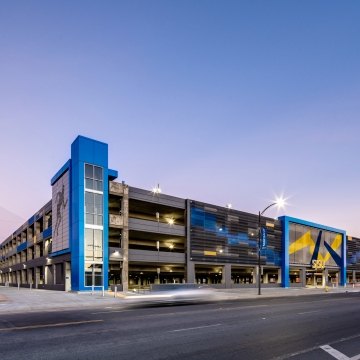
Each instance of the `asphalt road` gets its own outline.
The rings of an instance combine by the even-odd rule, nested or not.
[[[128,359],[207,359],[307,359],[360,359],[360,313],[360,293],[344,293],[329,296],[319,295],[298,297],[243,300],[194,305],[136,308],[111,307],[65,311],[47,311],[40,313],[0,314],[0,360],[15,359]]]

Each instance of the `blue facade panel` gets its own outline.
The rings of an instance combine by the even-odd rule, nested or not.
[[[289,254],[288,256],[289,250],[289,223],[286,219],[286,217],[280,217],[279,219],[282,223],[282,269],[281,273],[282,281],[282,287],[287,288],[288,288],[290,284],[289,273],[290,270],[289,265]]]
[[[68,160],[61,168],[52,178],[51,181],[51,185],[53,185],[64,173],[68,170],[70,166],[71,160]]]
[[[108,173],[109,181],[115,180],[118,176],[118,171],[112,169],[108,169]]]
[[[17,247],[17,252],[20,252],[26,249],[27,247],[27,242],[25,242],[23,243],[18,246]]]
[[[86,290],[90,290],[90,288],[85,286],[85,259],[84,255],[85,243],[85,213],[84,194],[85,190],[84,183],[84,170],[85,164],[95,165],[103,168],[103,237],[103,285],[106,290],[108,286],[108,180],[108,145],[104,143],[81,136],[78,136],[71,146],[71,213],[71,239],[72,289],[77,291]]]
[[[43,239],[44,239],[48,238],[52,236],[52,227],[50,227],[46,229],[43,231]]]
[[[31,217],[28,221],[28,222],[27,226],[31,226],[35,221],[35,215]]]
[[[70,249],[65,249],[63,250],[62,250],[52,253],[48,256],[53,257],[54,257],[69,253],[70,251]]]

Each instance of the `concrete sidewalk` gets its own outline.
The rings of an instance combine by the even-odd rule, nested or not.
[[[6,287],[0,286],[0,313],[13,313],[43,311],[66,310],[88,308],[103,308],[117,306],[126,306],[126,301],[123,297],[141,297],[141,294],[133,293],[118,293],[116,299],[113,292],[105,292],[104,298],[101,292],[92,293],[76,293],[33,289]],[[252,299],[256,300],[266,297],[308,296],[318,294],[329,295],[337,293],[356,292],[360,292],[360,288],[350,286],[346,287],[342,287],[323,289],[325,288],[261,288],[262,295],[258,296],[258,288],[252,288],[220,289],[215,291],[221,300]]]

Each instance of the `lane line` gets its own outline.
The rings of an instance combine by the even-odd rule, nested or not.
[[[20,327],[4,328],[0,328],[0,331],[6,331],[21,330],[34,329],[41,328],[58,327],[67,326],[84,324],[93,323],[103,322],[105,320],[89,320],[85,321],[69,322],[62,323],[48,324],[36,325],[24,326]]]
[[[309,311],[297,313],[299,315],[308,314],[320,312],[322,310],[312,310],[314,311]]]
[[[338,360],[350,360],[350,358],[344,354],[337,350],[333,348],[329,345],[323,345],[325,346],[320,346],[320,348],[329,354],[333,357]]]
[[[179,329],[168,331],[169,332],[179,332],[192,330],[196,330],[205,328],[221,326],[222,324],[218,323],[220,324],[215,324],[204,326],[195,327]]]
[[[228,308],[218,308],[219,310],[226,311],[242,309],[242,310],[246,309],[257,308],[265,307],[269,307],[269,305],[268,304],[264,304],[262,305],[255,305],[243,306]]]
[[[98,314],[105,314],[116,313],[129,312],[134,310],[109,310],[109,311],[94,312],[90,313],[93,315]]]

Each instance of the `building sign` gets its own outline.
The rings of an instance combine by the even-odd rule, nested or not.
[[[52,185],[52,252],[55,252],[69,248],[69,210],[70,206],[69,199],[69,172],[68,170]]]
[[[312,260],[312,268],[316,270],[323,270],[325,267],[325,261],[321,260]]]

